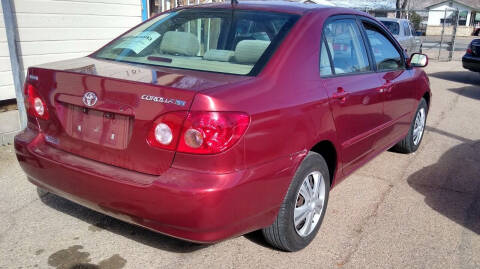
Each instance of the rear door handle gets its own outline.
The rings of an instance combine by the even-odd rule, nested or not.
[[[340,102],[345,102],[347,97],[350,94],[341,87],[338,87],[336,92],[332,94],[332,98],[340,100]]]

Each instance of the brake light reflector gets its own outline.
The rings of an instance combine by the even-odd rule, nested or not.
[[[34,86],[29,83],[27,83],[26,82],[24,91],[25,95],[25,101],[27,113],[32,116],[45,120],[48,120],[49,116],[46,103],[39,95],[37,90]]]
[[[213,154],[222,152],[233,146],[242,136],[245,132],[250,122],[250,118],[247,114],[239,112],[191,112],[186,115],[187,111],[179,111],[165,114],[156,119],[147,136],[147,140],[148,144],[154,147],[172,150],[176,150],[184,153],[207,154]]]
[[[203,140],[204,134],[202,133],[198,130],[190,128],[190,129],[187,130],[184,135],[185,143],[188,146],[195,149],[199,148],[203,143]]]
[[[241,137],[245,132],[250,122],[250,118],[247,114],[238,112],[190,112],[184,123],[183,132],[182,136],[179,142],[178,149],[179,152],[202,154],[214,154],[224,151],[234,145]]]
[[[161,123],[157,125],[155,129],[155,139],[160,143],[164,145],[166,145],[170,144],[173,138],[172,130],[171,129],[167,124]]]

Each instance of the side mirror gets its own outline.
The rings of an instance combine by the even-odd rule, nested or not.
[[[407,62],[409,67],[426,67],[428,64],[428,56],[424,54],[417,53],[413,53]]]

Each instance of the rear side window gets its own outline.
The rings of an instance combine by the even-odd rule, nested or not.
[[[320,75],[323,76],[329,76],[333,74],[332,72],[332,68],[331,64],[327,50],[325,43],[326,42],[322,42],[321,48],[320,65]]]
[[[354,19],[341,19],[330,22],[324,27],[324,31],[323,33],[327,46],[322,52],[321,59],[324,59],[329,56],[324,55],[327,49],[330,53],[334,72],[335,75],[344,74],[348,74],[365,72],[371,70],[367,52],[359,29]]]
[[[400,54],[396,48],[392,43],[383,33],[383,32],[376,27],[368,23],[364,23],[365,30],[370,44],[377,67],[377,70],[381,71],[384,70],[394,70],[403,68],[403,62],[402,58]]]

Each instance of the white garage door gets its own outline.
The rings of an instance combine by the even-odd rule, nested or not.
[[[0,3],[0,100],[4,100],[11,99],[15,98],[15,93],[13,85],[13,79],[11,71],[11,67],[10,63],[8,47],[6,36],[6,34],[3,17],[3,12],[1,6],[1,1]]]
[[[18,32],[17,46],[25,71],[30,66],[56,61],[80,57],[88,55],[130,28],[141,22],[141,0],[78,0],[74,1],[64,0],[14,0]],[[0,68],[5,68],[2,61],[0,57]],[[0,54],[3,49],[0,44]]]

